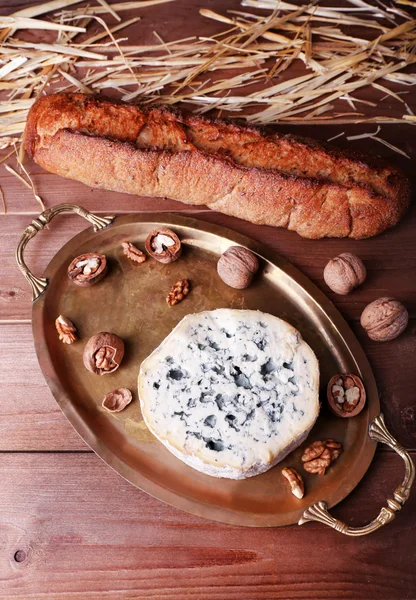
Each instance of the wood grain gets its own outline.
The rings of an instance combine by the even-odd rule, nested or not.
[[[349,538],[318,524],[272,529],[239,528],[200,519],[167,506],[134,488],[109,469],[94,454],[66,455],[11,455],[2,455],[0,474],[3,484],[0,491],[2,543],[0,549],[1,600],[61,600],[65,598],[88,600],[101,598],[142,599],[236,600],[304,600],[314,598],[368,600],[413,600],[416,581],[413,551],[415,527],[410,515],[416,510],[416,495],[412,496],[394,522],[385,529],[367,538]],[[343,504],[332,511],[336,516],[355,526],[373,519],[402,475],[402,462],[397,456],[385,453],[377,456],[366,478]]]
[[[2,375],[0,382],[0,451],[42,451],[85,450],[89,449],[63,415],[46,384],[38,363],[33,343],[31,325],[11,325],[1,324],[0,329],[0,371]]]
[[[146,197],[141,197],[91,188],[79,182],[69,180],[45,171],[30,159],[25,159],[25,167],[29,171],[37,191],[47,207],[58,204],[64,201],[81,205],[92,211],[116,213],[121,212],[131,212],[137,210],[145,212],[157,211],[174,211],[189,210],[189,206],[170,199],[158,199]],[[22,184],[0,164],[0,184],[4,192],[8,215],[23,214],[36,215],[42,210],[39,204],[35,199],[32,192]],[[9,159],[6,163],[16,169],[14,161]],[[195,210],[201,210],[200,206]]]
[[[153,31],[157,32],[166,42],[180,39],[187,35],[197,35],[210,36],[225,30],[224,25],[199,15],[199,8],[207,8],[223,14],[228,10],[242,10],[240,0],[188,0],[181,0],[167,5],[144,8],[140,11],[122,11],[123,21],[140,15],[141,21],[121,31],[124,38],[128,36],[131,43],[154,44],[156,40]],[[412,140],[412,128],[406,124],[382,125],[379,136],[409,154],[410,160],[371,139],[347,141],[346,136],[376,131],[377,125],[363,124],[313,126],[277,125],[275,131],[313,137],[324,142],[341,133],[346,134],[334,141],[334,145],[354,151],[361,151],[390,159],[403,169],[415,183],[416,175],[411,165],[416,158],[416,148]],[[147,210],[147,201],[136,197],[130,198],[121,194],[91,189],[78,183],[47,173],[27,158],[26,163],[41,196],[48,206],[61,202],[64,195],[68,202],[78,202],[91,210],[116,211]],[[0,184],[5,191],[8,210],[12,213],[38,212],[37,203],[27,189],[0,165]],[[365,105],[365,114],[371,117],[382,112],[393,117],[401,117],[404,112],[403,104],[391,97],[387,97],[375,109]],[[380,100],[385,94],[369,87],[354,93],[357,98],[371,101]],[[286,73],[274,79],[275,83],[289,76],[294,77],[305,73],[302,61],[295,61]],[[8,14],[12,11],[33,3],[26,0],[9,0],[6,5],[0,7],[0,13]],[[409,93],[404,97],[410,108],[416,111],[416,95]],[[350,110],[345,101],[339,100],[331,103],[341,111]],[[170,210],[172,201],[158,201],[158,210]],[[42,31],[42,41],[53,40],[55,35]],[[403,87],[389,83],[389,88],[395,91],[409,91]],[[246,89],[250,93],[263,86],[262,82],[258,85],[251,85]],[[35,32],[26,33],[32,41],[37,41]],[[187,209],[179,203],[174,203],[177,211]],[[11,167],[15,165],[14,157],[7,160]],[[93,25],[90,33],[96,32],[99,28]],[[265,16],[265,11],[257,11],[259,15]],[[358,105],[362,111],[364,105]]]
[[[210,211],[185,211],[184,214],[228,227],[255,239],[274,249],[311,278],[331,299],[348,320],[358,320],[365,306],[380,296],[395,296],[406,305],[411,316],[416,317],[415,235],[416,223],[416,204],[404,221],[391,231],[370,240],[304,240],[293,232],[265,226],[257,226],[238,219]],[[0,258],[2,266],[2,276],[0,280],[0,320],[12,320],[31,319],[31,299],[30,288],[15,264],[14,251],[25,227],[30,223],[32,215],[0,216],[0,226],[2,233],[2,242],[0,246]],[[65,214],[57,217],[50,225],[48,230],[41,231],[29,244],[25,253],[28,264],[35,274],[41,274],[54,254],[74,235],[85,228],[86,222],[79,217]],[[361,287],[348,296],[339,296],[330,291],[323,280],[323,270],[329,259],[345,251],[354,252],[364,260],[368,270],[367,280]],[[158,206],[165,201],[153,199],[154,204],[151,211],[158,211]]]
[[[0,329],[0,371],[3,375],[0,384],[0,397],[5,399],[0,403],[0,451],[36,451],[87,450],[88,448],[67,422],[53,398],[40,370],[33,345],[31,328],[30,324],[1,324]],[[416,329],[416,320],[413,320],[408,333],[388,344],[382,344],[366,341],[358,325],[353,327],[364,346],[371,364],[374,370],[381,397],[381,405],[389,428],[394,436],[407,447],[416,449],[416,413],[413,397],[408,391],[416,389],[416,376],[414,368],[414,337]]]
[[[28,286],[15,265],[14,250],[24,227],[41,211],[32,194],[0,165],[0,185],[4,192],[9,214],[0,218],[0,400],[0,505],[0,600],[93,600],[97,599],[279,600],[416,600],[414,557],[416,491],[392,525],[365,539],[346,538],[318,524],[271,530],[243,529],[206,521],[173,509],[132,487],[91,453],[72,453],[88,449],[61,413],[42,377],[34,350],[30,325],[20,321],[30,319],[31,305]],[[314,280],[331,298],[350,323],[368,355],[377,379],[386,421],[393,434],[407,447],[416,448],[416,406],[414,401],[416,340],[416,210],[414,205],[397,227],[371,240],[305,240],[286,230],[262,227],[202,209],[195,210],[167,199],[146,199],[101,191],[49,174],[28,160],[26,164],[46,205],[72,201],[100,213],[147,211],[181,211],[232,228],[274,248]],[[198,16],[200,6],[224,13],[228,9],[243,10],[238,0],[178,0],[174,3],[121,13],[125,19],[140,15],[142,20],[123,32],[134,43],[154,43],[154,30],[166,41],[196,33],[208,35],[221,31],[222,25]],[[375,460],[361,484],[333,513],[355,527],[371,520],[402,477],[402,463],[394,453],[377,451]],[[369,341],[357,322],[364,305],[382,295],[394,295],[406,303],[413,318],[405,335],[385,345]],[[370,273],[363,287],[344,299],[327,291],[321,274],[328,259],[346,250],[358,254],[365,262]],[[411,155],[411,161],[368,139],[348,143],[344,136],[336,140],[336,145],[390,157],[416,181],[416,147],[411,126],[383,125],[379,135]],[[40,275],[55,251],[85,226],[80,218],[62,216],[31,242],[27,253],[29,266]],[[315,127],[277,127],[278,131],[310,136],[325,140],[344,131],[347,136],[376,130],[376,125],[362,125]],[[45,0],[9,0],[0,6],[1,15]],[[403,114],[403,105],[390,97],[383,102],[384,112],[396,117]],[[358,97],[372,101],[379,97],[373,88],[359,92]],[[44,32],[26,33],[32,41],[46,40]],[[416,94],[408,93],[405,99],[416,112]]]

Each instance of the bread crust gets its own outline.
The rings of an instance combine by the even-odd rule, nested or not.
[[[404,213],[410,201],[410,183],[401,171],[382,160],[345,152],[311,140],[288,135],[269,134],[261,130],[208,119],[160,107],[147,109],[79,94],[55,94],[38,100],[29,111],[25,134],[25,150],[41,166],[51,172],[80,181],[89,186],[144,196],[166,196],[187,204],[206,205],[212,209],[256,223],[289,228],[308,238],[336,237],[369,238],[396,224]]]

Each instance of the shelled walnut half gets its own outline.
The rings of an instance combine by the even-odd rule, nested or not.
[[[95,284],[103,278],[107,272],[107,260],[105,255],[96,253],[90,253],[77,256],[70,264],[68,268],[68,276],[77,286],[86,287]]]
[[[77,340],[77,330],[74,324],[66,317],[62,315],[59,315],[55,322],[55,326],[58,333],[59,338],[63,343],[67,344],[71,344]]]
[[[83,355],[83,362],[85,367],[93,373],[100,375],[108,374],[113,372],[119,367],[124,355],[124,343],[122,339],[115,334],[106,332],[101,332],[90,338],[85,347]]]
[[[180,257],[182,250],[181,242],[176,234],[172,231],[168,229],[159,229],[151,232],[147,238],[145,244],[146,250],[151,257],[162,263],[167,264],[175,261]]]
[[[340,455],[342,451],[342,445],[334,440],[330,439],[320,441],[318,440],[313,442],[304,450],[304,454],[301,457],[305,471],[315,474],[324,475],[326,470],[334,460],[336,460]]]
[[[327,397],[329,405],[333,413],[344,418],[351,417],[358,415],[364,407],[366,400],[366,394],[364,386],[361,380],[358,376],[351,374],[337,374],[330,379],[327,388]]]
[[[189,294],[190,288],[190,284],[189,280],[185,279],[181,279],[173,285],[166,299],[167,304],[172,307],[180,302]]]
[[[304,484],[303,480],[301,476],[295,469],[291,468],[282,468],[282,474],[288,482],[290,486],[292,494],[299,499],[303,498],[304,494]]]
[[[131,242],[125,241],[121,243],[122,245],[124,255],[132,262],[137,264],[141,264],[145,262],[147,257],[145,253],[140,250],[134,245]]]

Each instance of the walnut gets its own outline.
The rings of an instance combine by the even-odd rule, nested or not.
[[[122,244],[123,252],[127,258],[128,258],[133,262],[139,264],[143,264],[146,260],[146,254],[145,254],[130,242],[124,241]]]
[[[160,262],[166,264],[170,263],[177,260],[180,257],[182,249],[181,243],[177,235],[172,231],[168,229],[162,229],[158,230],[155,230],[150,233],[145,242],[145,247],[148,254]]]
[[[302,461],[305,462],[312,460],[318,457],[322,454],[325,449],[325,441],[314,441],[304,450],[304,454],[302,456]]]
[[[408,322],[408,312],[404,305],[396,299],[388,297],[382,297],[369,304],[364,310],[361,316],[360,322],[370,338],[375,341],[388,341],[397,337],[406,329]]]
[[[189,280],[185,279],[180,279],[177,283],[173,285],[166,299],[167,304],[172,307],[183,300],[189,293],[190,289],[190,284]]]
[[[217,266],[217,271],[222,280],[231,287],[237,289],[243,289],[249,286],[255,274],[259,268],[259,263],[257,257],[249,249],[239,246],[232,246],[224,252],[218,261]]]
[[[77,340],[77,331],[74,325],[69,319],[62,315],[59,315],[55,322],[55,326],[58,333],[59,338],[63,343],[67,344],[71,344]]]
[[[321,456],[305,463],[304,464],[304,469],[309,473],[313,474],[324,475],[326,470],[331,463],[331,454],[329,449],[325,449],[321,455]]]
[[[103,400],[102,404],[103,408],[110,412],[121,412],[132,400],[132,394],[129,389],[123,388],[118,388],[108,393]]]
[[[342,295],[346,295],[366,280],[366,269],[360,258],[350,253],[343,253],[328,262],[324,270],[324,279],[329,288],[336,293]]]
[[[330,453],[331,457],[331,462],[332,462],[339,457],[342,452],[342,447],[341,443],[339,443],[332,439],[326,439],[325,442],[326,449],[328,449]]]
[[[85,287],[95,284],[103,278],[107,272],[107,261],[105,255],[94,253],[89,253],[87,254],[83,254],[75,258],[70,264],[68,268],[68,277],[77,285]]]
[[[338,416],[345,417],[353,417],[360,413],[364,407],[366,400],[366,394],[364,386],[361,380],[358,376],[351,374],[337,374],[330,379],[327,388],[327,399],[332,412]]]
[[[334,460],[336,460],[340,455],[342,451],[342,445],[339,443],[331,439],[320,441],[315,441],[306,448],[301,458],[302,460],[305,471],[315,474],[324,475],[326,470]]]
[[[296,470],[292,468],[282,468],[282,475],[288,480],[293,495],[300,499],[304,497],[304,483],[302,478]]]
[[[83,362],[85,367],[93,373],[100,375],[108,374],[114,372],[119,366],[124,355],[124,342],[120,337],[112,333],[105,332],[101,332],[90,338],[85,347],[83,355]]]

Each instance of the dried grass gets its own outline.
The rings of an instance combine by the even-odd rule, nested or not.
[[[0,185],[0,194],[3,210],[4,215],[8,214],[7,213],[7,207],[3,191]]]
[[[29,189],[32,189],[29,183],[18,173],[9,165],[5,163],[4,167],[7,171],[19,180],[23,185]]]
[[[373,133],[365,133],[357,135],[352,136],[348,136],[346,139],[349,141],[355,141],[364,139],[368,138],[376,141],[384,145],[393,151],[400,154],[409,159],[410,159],[410,156],[402,150],[398,148],[392,144],[383,139],[377,136],[380,131],[382,127],[378,126],[377,130]]]
[[[0,90],[4,99],[0,107],[0,149],[5,148],[23,132],[27,112],[34,100],[48,89],[97,93],[114,89],[122,100],[172,104],[185,102],[198,114],[214,109],[229,116],[243,117],[255,124],[277,122],[294,124],[404,123],[414,125],[416,120],[412,112],[396,90],[390,90],[389,83],[408,88],[416,84],[416,75],[412,67],[416,62],[416,20],[398,5],[369,4],[363,0],[348,0],[349,5],[341,7],[322,7],[313,2],[301,6],[278,0],[242,0],[242,10],[220,14],[208,9],[200,9],[202,17],[224,24],[221,32],[211,37],[193,36],[177,40],[166,40],[154,31],[158,43],[146,45],[130,45],[128,37],[116,38],[116,33],[131,26],[140,19],[140,15],[122,19],[123,12],[141,9],[175,0],[142,0],[110,4],[105,0],[92,0],[87,6],[73,7],[82,0],[53,0],[0,18]],[[393,116],[380,107],[380,102],[371,102],[355,94],[371,85],[377,93],[399,103],[403,110]],[[19,32],[23,30],[48,29],[56,39],[47,43],[28,42]],[[89,36],[88,29],[94,21],[102,30]],[[355,26],[356,36],[351,35],[350,25]],[[408,0],[400,0],[400,4],[413,4]],[[389,144],[373,135],[377,142]]]

